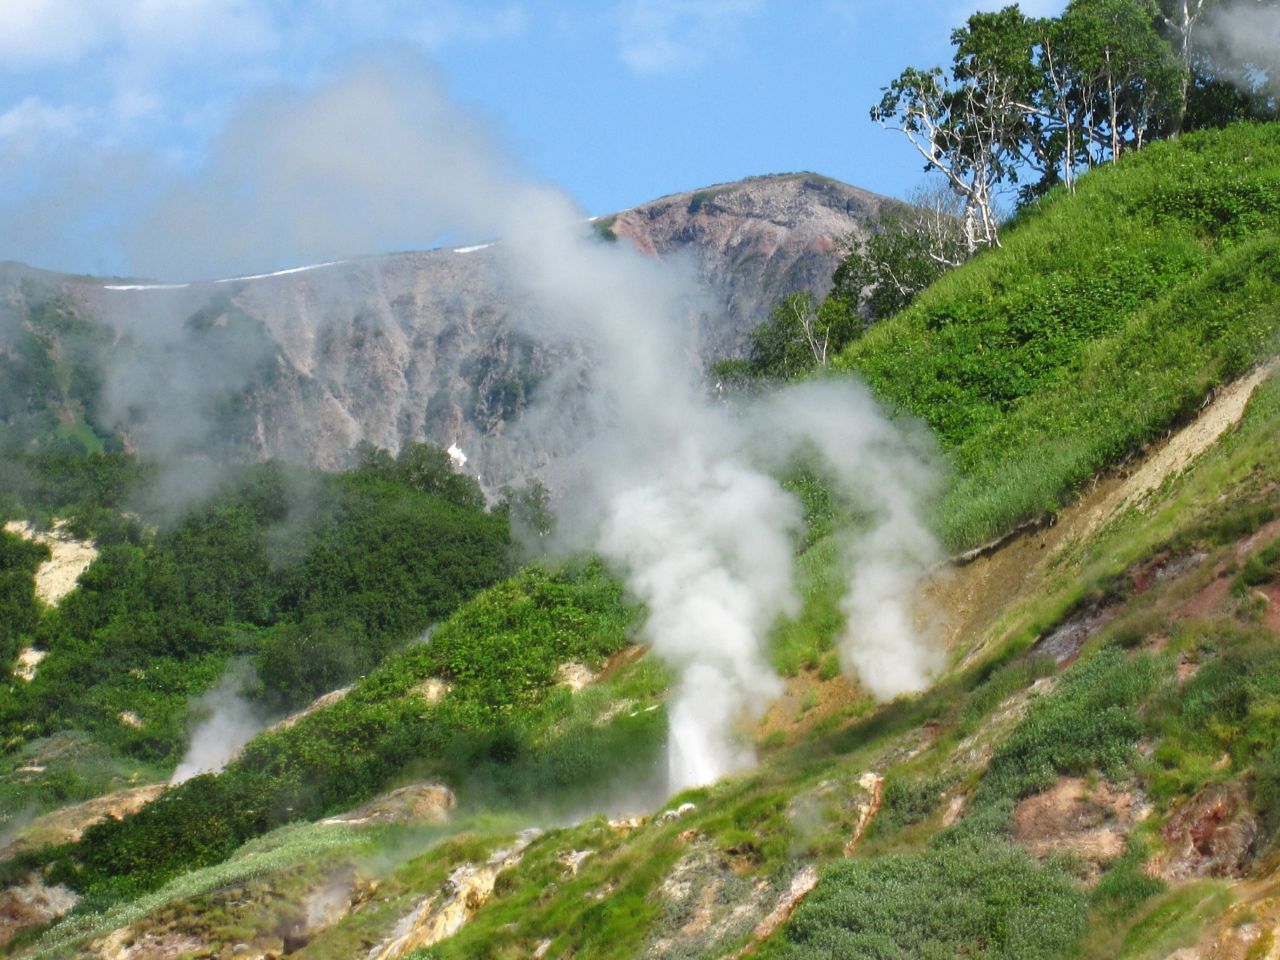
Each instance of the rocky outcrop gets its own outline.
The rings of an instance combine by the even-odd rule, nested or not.
[[[1152,864],[1152,872],[1169,882],[1202,877],[1218,877],[1237,878],[1243,876],[1249,864],[1259,833],[1259,825],[1248,804],[1246,790],[1240,782],[1210,783],[1175,810],[1163,827],[1162,835],[1169,848]]]
[[[22,883],[0,890],[0,949],[25,930],[46,925],[71,910],[80,898],[65,886],[48,886],[36,877],[30,877]]]
[[[454,935],[463,928],[491,897],[498,874],[520,862],[526,848],[540,833],[535,830],[521,833],[514,844],[495,853],[483,864],[466,863],[452,872],[439,892],[426,899],[397,925],[391,936],[368,953],[368,960],[395,960],[415,951],[426,949]]]
[[[139,810],[160,796],[166,788],[162,783],[129,788],[104,795],[90,800],[60,808],[35,819],[18,832],[15,838],[0,848],[0,861],[9,859],[21,853],[42,846],[76,842],[89,827],[108,818],[121,819]]]
[[[427,440],[456,450],[489,488],[535,471],[573,442],[573,398],[580,389],[581,351],[572,344],[547,342],[524,331],[521,299],[506,287],[501,274],[501,244],[380,256],[270,275],[207,283],[173,284],[58,276],[15,265],[0,265],[0,307],[8,304],[10,317],[31,315],[40,301],[55,298],[80,318],[109,328],[104,421],[123,423],[131,441],[193,456],[278,457],[331,469],[341,467],[358,439],[395,451],[406,441]],[[812,173],[755,178],[664,198],[594,222],[603,242],[627,243],[650,255],[688,260],[711,291],[705,307],[690,318],[703,361],[742,353],[748,331],[767,317],[772,305],[792,290],[825,293],[840,255],[840,241],[879,209],[885,199]],[[553,384],[569,425],[518,441],[511,432],[534,399]]]
[[[439,824],[448,822],[450,813],[457,805],[455,794],[445,784],[437,782],[426,782],[398,788],[356,809],[323,821],[330,824],[343,824],[357,826],[396,823]]]

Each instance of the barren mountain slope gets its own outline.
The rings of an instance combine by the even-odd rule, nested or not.
[[[190,437],[192,423],[171,424],[173,410],[202,419],[205,434],[244,457],[284,457],[329,468],[339,467],[360,438],[395,451],[404,441],[426,439],[446,446],[455,441],[471,460],[467,467],[491,487],[537,469],[575,438],[575,405],[558,403],[557,423],[523,443],[513,440],[510,428],[559,372],[556,390],[577,392],[576,346],[539,342],[513,324],[522,305],[503,285],[493,245],[380,256],[251,278],[184,284],[43,275],[13,265],[0,275],[9,305],[29,308],[54,295],[85,320],[108,323],[117,339],[105,393],[108,420],[124,423],[132,441],[164,447],[168,434]],[[663,199],[594,221],[602,242],[629,243],[652,255],[689,258],[711,293],[707,308],[692,320],[703,359],[740,353],[747,334],[787,292],[804,289],[823,294],[839,256],[839,239],[860,227],[885,199],[814,174],[760,177]]]

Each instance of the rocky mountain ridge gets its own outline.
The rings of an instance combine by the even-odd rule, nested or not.
[[[466,451],[469,467],[490,489],[539,469],[573,441],[580,348],[576,344],[541,342],[515,323],[521,299],[504,284],[494,243],[479,246],[392,254],[241,278],[184,284],[52,275],[10,264],[0,275],[9,308],[29,311],[42,298],[56,297],[82,319],[111,330],[105,390],[108,422],[118,423],[140,448],[190,455],[229,445],[239,457],[279,458],[339,469],[360,439],[395,452],[405,441],[427,440]],[[846,235],[858,232],[886,199],[813,173],[758,177],[667,197],[591,222],[601,242],[629,243],[650,256],[687,259],[709,292],[705,307],[690,318],[701,361],[742,354],[748,334],[789,291],[825,292]],[[538,393],[556,383],[559,429],[539,430],[538,439],[513,437],[512,430]]]

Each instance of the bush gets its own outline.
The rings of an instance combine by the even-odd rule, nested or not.
[[[1136,709],[1154,688],[1160,675],[1155,661],[1145,655],[1129,660],[1121,649],[1107,646],[1091,657],[1077,662],[1063,677],[1056,691],[1032,702],[1025,717],[1005,741],[997,747],[974,799],[975,807],[1006,799],[1016,800],[1048,788],[1060,774],[1084,774],[1097,769],[1111,777],[1122,777],[1133,757],[1133,746],[1145,730]]]
[[[799,906],[780,938],[770,941],[759,955],[767,960],[803,960],[832,957],[923,958],[942,960],[964,956],[1027,960],[1067,956],[1083,930],[1086,897],[1068,875],[1052,867],[1038,865],[1028,854],[1007,844],[994,842],[934,849],[918,854],[890,856],[837,864]]]

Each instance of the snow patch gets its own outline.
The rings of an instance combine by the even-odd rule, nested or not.
[[[477,245],[458,248],[454,248],[453,252],[463,254],[479,251],[494,246],[493,242]]]
[[[448,447],[447,452],[453,464],[455,469],[460,470],[464,467],[468,460],[468,458],[455,441]]]
[[[162,290],[184,289],[192,285],[188,283],[182,283],[180,284],[126,284],[104,285],[104,290],[119,291]]]
[[[207,282],[213,284],[220,284],[285,276],[314,270],[339,264],[344,261],[328,261],[322,263],[302,266],[264,273],[217,279]],[[159,284],[114,284],[104,285],[104,289],[114,291],[165,290],[183,289],[191,287],[193,283]]]

